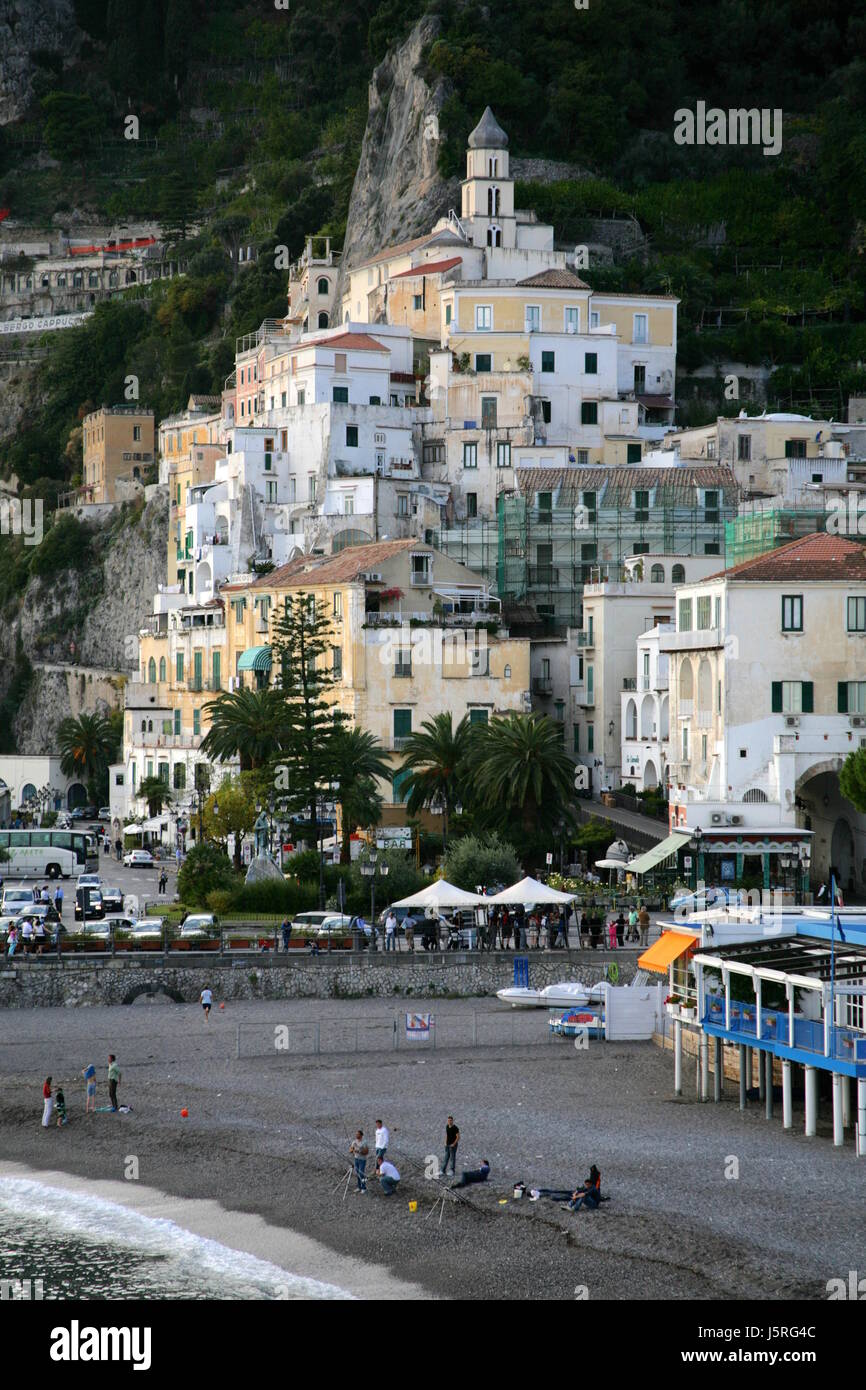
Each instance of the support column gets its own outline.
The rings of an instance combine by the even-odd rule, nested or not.
[[[759,1098],[761,1102],[766,1102],[766,1083],[765,1054],[759,1050],[758,1055],[759,1094]]]
[[[746,1069],[746,1058],[748,1049],[744,1045],[740,1045],[738,1050],[739,1052],[739,1107],[741,1111],[745,1111],[747,1102],[746,1095],[747,1088]]]
[[[842,1117],[843,1127],[847,1128],[851,1126],[852,1122],[851,1103],[851,1077],[847,1075],[841,1076],[842,1088]]]
[[[674,1074],[675,1094],[682,1095],[682,1062],[683,1058],[682,1037],[682,1025],[680,1020],[676,1019],[674,1023],[674,1058],[675,1070]]]
[[[817,1130],[818,1089],[817,1084],[817,1073],[815,1068],[807,1065],[804,1069],[805,1093],[805,1137],[815,1137]]]
[[[753,1082],[753,1073],[752,1050],[751,1046],[745,1046],[745,1053],[747,1085],[747,1089],[751,1089]]]
[[[857,1084],[857,1153],[859,1157],[866,1157],[866,1078],[858,1077]]]
[[[763,1054],[765,1077],[765,1118],[770,1121],[773,1117],[773,1053],[768,1050]]]
[[[832,1076],[833,1124],[833,1136],[834,1146],[841,1147],[844,1142],[843,1108],[842,1099],[842,1075],[834,1072]]]
[[[788,1059],[783,1059],[782,1064],[783,1094],[783,1129],[792,1129],[792,1063]]]
[[[718,1037],[714,1039],[714,1102],[720,1102],[722,1096],[723,1080],[723,1053],[722,1040]]]
[[[709,1097],[709,1037],[703,1030],[699,1036],[700,1072],[700,1098],[702,1102],[707,1101]]]

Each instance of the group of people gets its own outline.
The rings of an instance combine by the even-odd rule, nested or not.
[[[34,904],[49,904],[48,914],[29,914],[25,908],[8,929],[6,937],[6,953],[8,960],[14,956],[19,946],[23,955],[33,954],[41,955],[46,945],[55,945],[61,926],[63,903],[63,890],[58,884],[52,900],[48,888],[44,886],[34,888]]]
[[[390,1142],[390,1132],[382,1119],[377,1119],[375,1131],[375,1168],[373,1176],[379,1180],[384,1195],[390,1196],[394,1194],[400,1181],[400,1174],[393,1162],[386,1156]],[[367,1192],[367,1164],[369,1156],[369,1147],[365,1139],[363,1130],[358,1129],[350,1142],[349,1150],[356,1182],[356,1195]],[[461,1133],[452,1115],[448,1115],[445,1127],[444,1160],[440,1176],[446,1178],[450,1165],[452,1176],[456,1178],[456,1159]],[[490,1163],[484,1158],[478,1169],[463,1170],[459,1180],[453,1183],[452,1187],[461,1188],[487,1181],[490,1171]]]
[[[68,1122],[68,1117],[64,1093],[59,1086],[55,1092],[52,1091],[52,1077],[48,1076],[43,1085],[43,1106],[42,1127],[49,1127],[56,1113],[58,1127]],[[107,1077],[109,1097],[108,1109],[112,1112],[117,1112],[119,1108],[117,1088],[121,1078],[121,1072],[115,1054],[108,1054]],[[81,1073],[86,1085],[85,1113],[96,1113],[96,1068],[92,1063],[83,1068]]]
[[[596,1165],[592,1163],[589,1175],[582,1184],[572,1190],[563,1189],[531,1188],[529,1200],[534,1201],[545,1198],[557,1201],[566,1209],[573,1212],[583,1209],[597,1210],[602,1200],[601,1189],[601,1174]]]

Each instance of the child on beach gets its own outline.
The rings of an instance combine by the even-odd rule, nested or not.
[[[213,1001],[212,991],[208,986],[201,991],[200,1000],[204,1013],[207,1022],[209,1022],[209,1016]]]
[[[86,1096],[85,1113],[91,1111],[95,1113],[96,1107],[96,1069],[94,1064],[90,1064],[81,1072],[86,1081]]]
[[[57,1126],[65,1125],[68,1121],[64,1094],[62,1089],[58,1088],[55,1098],[55,1108],[57,1116]]]

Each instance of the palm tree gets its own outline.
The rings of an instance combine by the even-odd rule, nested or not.
[[[69,716],[59,724],[58,733],[62,773],[69,777],[78,776],[87,783],[89,799],[97,802],[99,795],[99,784],[105,776],[109,764],[115,756],[117,745],[116,724],[104,713],[84,713],[75,718]]]
[[[391,780],[391,767],[375,735],[364,729],[338,727],[334,732],[330,750],[332,779],[340,785],[336,799],[340,802],[342,827],[341,864],[351,863],[351,833],[359,825],[375,825],[379,819],[383,799],[377,787],[377,779]]]
[[[416,815],[422,808],[441,807],[443,814],[443,847],[446,853],[449,817],[460,799],[465,763],[474,730],[467,715],[453,729],[451,712],[443,712],[422,723],[422,730],[407,736],[401,773],[408,773],[404,784],[409,790],[407,805],[409,815]]]
[[[240,689],[232,692],[224,692],[204,706],[205,714],[210,720],[210,727],[201,744],[201,751],[206,755],[223,762],[239,757],[241,771],[255,770],[265,765],[279,750],[287,728],[286,705],[281,693],[271,689],[255,690]]]
[[[566,814],[573,801],[574,765],[564,751],[561,725],[546,715],[511,713],[477,729],[468,754],[467,765],[472,776],[475,795],[485,810],[519,816],[522,833],[534,838],[539,829],[549,828]]]
[[[150,776],[143,779],[137,789],[137,796],[143,798],[147,804],[149,816],[154,817],[160,814],[164,804],[171,802],[171,793],[167,781],[159,777]]]

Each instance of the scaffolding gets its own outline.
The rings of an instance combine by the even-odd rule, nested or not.
[[[827,511],[823,508],[771,508],[738,515],[725,524],[725,567],[729,569],[804,536],[826,529]]]
[[[519,470],[519,492],[499,495],[496,519],[476,518],[437,533],[434,543],[450,557],[482,574],[506,607],[529,605],[549,627],[581,626],[583,589],[585,584],[624,579],[624,561],[640,553],[675,555],[717,554],[724,565],[725,526],[736,510],[736,490],[732,474],[720,469],[702,470],[698,482],[692,469]]]

